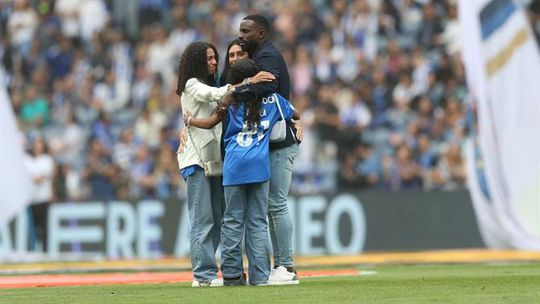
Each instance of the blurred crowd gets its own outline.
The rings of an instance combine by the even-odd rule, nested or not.
[[[183,125],[179,100],[175,93],[178,58],[190,42],[200,40],[216,44],[223,62],[225,46],[238,35],[240,20],[248,14],[259,13],[268,16],[272,23],[272,39],[287,61],[292,83],[292,103],[301,111],[304,139],[296,159],[292,193],[299,194],[368,189],[399,190],[451,190],[465,188],[464,158],[461,149],[467,126],[467,91],[460,53],[460,31],[455,0],[376,0],[250,1],[216,0],[0,0],[0,54],[13,107],[26,141],[29,167],[46,182],[51,191],[43,191],[41,200],[60,201],[160,198],[183,197],[186,191],[176,160],[179,128]],[[540,31],[540,10],[534,2],[522,1],[537,35]]]

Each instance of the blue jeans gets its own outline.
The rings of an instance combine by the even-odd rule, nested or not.
[[[222,229],[222,272],[224,278],[240,277],[243,273],[242,252],[242,241],[244,234],[244,228],[246,237],[245,241],[247,254],[249,265],[248,271],[250,284],[255,285],[267,283],[270,270],[270,258],[268,248],[267,214],[268,208],[268,196],[269,182],[256,183],[224,187],[226,205]]]
[[[293,226],[287,203],[288,195],[292,179],[293,165],[294,159],[298,151],[298,145],[294,144],[287,147],[270,151],[271,171],[271,178],[270,182],[268,214],[270,235],[272,243],[274,262],[274,266],[293,266],[292,238]]]
[[[220,228],[223,217],[224,201],[221,177],[206,177],[203,170],[197,170],[187,177],[187,196],[190,224],[190,250],[192,269],[195,281],[208,281],[217,278],[218,269],[215,258],[215,254],[220,242]]]

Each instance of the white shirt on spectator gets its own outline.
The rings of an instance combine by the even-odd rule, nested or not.
[[[129,82],[116,78],[114,85],[106,83],[99,83],[95,85],[94,91],[94,95],[102,104],[104,108],[108,113],[112,113],[120,109],[126,105],[129,100],[130,89]]]
[[[367,127],[370,124],[372,117],[371,113],[365,104],[361,100],[357,100],[351,104],[346,107],[340,108],[340,118],[342,122],[345,126],[355,126],[363,128]]]
[[[11,37],[11,42],[16,45],[30,42],[33,38],[37,24],[38,20],[36,14],[33,9],[29,8],[21,11],[14,11],[9,17],[8,24],[8,36]]]
[[[81,33],[81,37],[86,41],[90,41],[94,33],[99,32],[103,30],[109,19],[109,15],[106,8],[105,3],[101,0],[84,0],[79,8],[80,19]]]
[[[166,88],[167,86],[169,89],[174,82],[175,76],[175,70],[176,66],[175,61],[177,55],[177,51],[172,43],[171,44],[169,39],[164,41],[156,41],[152,43],[149,47],[147,61],[147,66],[150,72],[155,74],[157,73],[161,73],[165,81]]]
[[[169,43],[176,49],[177,55],[177,60],[179,58],[189,44],[195,40],[197,36],[197,32],[190,28],[180,29],[182,28],[177,28],[172,31],[169,37]]]
[[[46,154],[42,154],[35,157],[28,155],[26,161],[26,165],[33,179],[32,198],[32,203],[51,202],[53,197],[53,185],[54,163],[53,159],[50,155]]]
[[[431,71],[431,67],[429,63],[424,56],[416,59],[415,66],[414,70],[412,74],[413,84],[415,95],[420,95],[426,93],[429,87],[429,74]]]
[[[144,114],[140,116],[136,121],[135,126],[135,136],[140,139],[144,141],[151,149],[155,148],[159,145],[160,131],[166,124],[167,122],[166,116],[159,110],[153,110],[148,114]]]
[[[399,82],[396,86],[393,91],[393,97],[394,103],[401,105],[409,105],[415,95],[415,89],[413,85],[411,84],[407,86],[407,85],[402,82]]]
[[[459,23],[457,19],[451,19],[445,24],[445,29],[442,35],[442,40],[446,46],[445,48],[449,55],[455,55],[461,48],[461,31]]]
[[[55,3],[55,11],[60,17],[62,21],[62,31],[64,35],[71,38],[80,36],[80,30],[79,9],[82,3],[82,0],[57,0]]]

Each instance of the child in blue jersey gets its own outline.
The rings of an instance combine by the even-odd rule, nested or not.
[[[277,93],[264,97],[252,96],[251,100],[237,100],[233,94],[229,100],[231,104],[227,109],[228,125],[224,138],[225,148],[225,156],[223,168],[223,181],[226,203],[221,235],[222,243],[222,271],[224,279],[224,285],[240,285],[244,283],[242,256],[242,241],[245,228],[247,253],[249,264],[249,284],[254,285],[263,285],[267,284],[270,268],[270,258],[268,250],[267,212],[270,173],[269,140],[270,131],[276,122],[282,119],[276,103],[280,105],[283,115],[286,120],[293,118],[298,119],[299,115],[288,101]],[[259,71],[255,63],[248,59],[243,59],[232,65],[228,77],[228,83],[239,83],[244,79],[255,75]],[[210,128],[221,121],[220,111],[216,111],[213,115],[206,119],[195,119],[187,112],[185,119],[188,125],[203,128]]]

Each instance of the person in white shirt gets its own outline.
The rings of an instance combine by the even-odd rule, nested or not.
[[[32,199],[31,211],[34,230],[37,243],[31,245],[36,245],[41,244],[43,251],[47,251],[47,228],[48,206],[51,202],[53,198],[53,181],[55,173],[55,166],[53,158],[48,154],[46,144],[43,138],[38,137],[33,141],[31,155],[27,158],[26,165],[32,177],[33,183],[31,200]]]
[[[29,55],[31,45],[38,23],[37,15],[32,7],[28,5],[27,0],[16,0],[14,3],[14,12],[9,17],[7,26],[8,30],[8,37],[10,37],[11,42],[21,53],[25,57]]]

